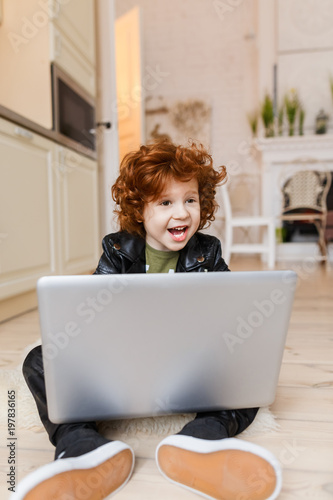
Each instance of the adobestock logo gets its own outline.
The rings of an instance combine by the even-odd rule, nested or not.
[[[76,308],[76,317],[66,323],[61,331],[55,333],[51,332],[48,333],[50,341],[46,343],[43,343],[43,353],[44,363],[55,358],[58,354],[60,350],[66,349],[72,339],[76,337],[82,333],[82,321],[86,324],[91,324],[99,313],[100,314],[112,301],[115,294],[121,293],[128,284],[128,282],[131,278],[126,275],[117,275],[117,278],[109,282],[107,286],[98,290],[95,296],[86,297],[86,299],[78,304]],[[83,318],[80,323],[77,318]]]
[[[132,110],[136,109],[145,99],[148,93],[158,88],[170,74],[170,72],[162,71],[157,64],[154,68],[147,65],[145,68],[145,73],[142,78],[142,84],[133,86],[128,93],[122,95],[113,102],[111,108],[113,112],[118,113],[118,120],[120,121],[130,117]]]
[[[239,493],[236,498],[236,500],[251,500],[257,497],[262,497],[267,488],[267,485],[274,483],[276,477],[273,469],[269,470],[265,467],[261,467],[254,473],[250,474],[247,480],[248,492]]]
[[[62,149],[59,156],[59,161],[54,161],[52,164],[52,168],[58,180],[63,181],[66,176],[76,171],[78,167],[82,164],[82,157],[78,154],[72,150]]]
[[[38,33],[43,28],[47,25],[50,19],[56,18],[59,14],[61,6],[67,4],[72,0],[39,0],[38,4],[41,9],[36,11],[30,18],[22,17],[22,25],[19,33],[10,31],[7,36],[15,53],[19,53],[19,48],[23,45],[27,45]]]
[[[243,0],[213,0],[213,5],[216,12],[220,20],[223,21],[225,20],[225,15],[228,14],[233,13],[236,9],[238,7],[245,1]]]
[[[276,306],[283,304],[286,300],[286,296],[281,289],[273,289],[269,297],[261,301],[256,300],[253,302],[254,308],[246,317],[239,316],[236,318],[237,324],[235,333],[226,332],[222,334],[224,340],[230,353],[234,352],[237,345],[240,345],[244,343],[246,339],[250,338],[256,329],[262,326],[265,320],[273,315],[276,310]]]

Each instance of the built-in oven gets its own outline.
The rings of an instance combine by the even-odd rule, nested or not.
[[[51,64],[52,80],[52,85],[53,125],[56,141],[70,147],[80,152],[88,154],[89,156],[96,157],[96,140],[95,129],[96,125],[95,118],[95,101],[87,92],[55,64]]]

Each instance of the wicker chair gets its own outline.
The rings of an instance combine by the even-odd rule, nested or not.
[[[327,220],[325,232],[325,240],[326,246],[329,242],[333,241],[333,210],[329,210],[327,213]]]
[[[302,224],[314,224],[318,232],[319,237],[318,239],[319,249],[324,260],[327,260],[327,249],[325,239],[325,232],[327,212],[326,198],[331,184],[331,173],[326,171],[303,170],[296,173],[286,180],[282,187],[283,205],[282,210],[281,221],[298,222]]]

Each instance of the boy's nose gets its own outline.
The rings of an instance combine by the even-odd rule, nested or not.
[[[178,219],[183,219],[187,218],[188,214],[188,211],[186,205],[182,203],[175,205],[174,209],[173,218]]]

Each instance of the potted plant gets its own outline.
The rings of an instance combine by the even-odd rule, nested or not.
[[[274,135],[274,110],[272,98],[266,93],[264,100],[261,107],[261,116],[264,124],[265,130],[265,137],[273,137]]]
[[[304,135],[304,127],[305,111],[302,105],[300,105],[299,112],[299,135]]]
[[[259,114],[258,110],[254,110],[253,112],[247,114],[248,121],[252,132],[253,137],[256,137],[257,135],[258,123],[259,118]]]
[[[295,89],[292,89],[288,95],[287,93],[284,100],[285,104],[286,114],[288,122],[289,128],[289,136],[293,136],[294,135],[294,131],[295,123],[297,112],[299,109],[299,101],[297,93]]]
[[[325,113],[323,109],[320,109],[320,110],[316,117],[316,122],[315,133],[318,134],[325,134],[327,131],[327,124],[329,119],[329,115]]]

